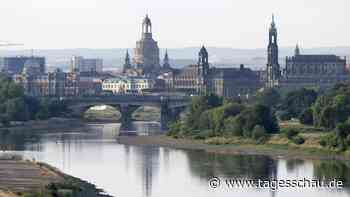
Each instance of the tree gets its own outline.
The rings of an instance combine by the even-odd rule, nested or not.
[[[270,108],[264,105],[254,105],[256,106],[246,108],[244,111],[237,116],[237,124],[239,124],[243,131],[244,136],[248,137],[251,136],[251,133],[255,126],[258,125],[263,126],[267,133],[277,133],[279,130],[279,128],[277,120],[275,116],[272,112]]]
[[[311,108],[307,108],[309,109],[304,110],[299,117],[299,119],[302,124],[309,125],[313,125],[313,112]]]
[[[213,94],[209,94],[209,95],[200,96],[192,98],[192,99],[189,112],[185,121],[185,126],[191,130],[196,130],[200,128],[200,118],[201,114],[207,110],[217,107],[221,105],[222,105],[223,99]]]
[[[289,92],[284,98],[281,106],[282,110],[286,112],[290,117],[294,118],[298,118],[304,110],[308,108],[316,101],[317,97],[317,93],[313,90],[302,88],[302,89],[294,91]]]
[[[321,112],[321,126],[325,127],[326,128],[334,128],[336,124],[336,111],[333,107],[329,106],[327,107],[325,107]]]
[[[265,105],[269,107],[276,107],[279,103],[281,99],[281,96],[277,90],[272,88],[267,88],[262,91],[257,93],[257,102],[258,104]]]
[[[256,140],[261,140],[265,138],[266,138],[266,132],[264,128],[265,127],[259,126],[261,125],[256,125],[253,130],[252,134],[252,138]]]
[[[15,98],[7,100],[5,104],[6,108],[6,113],[10,120],[12,120],[25,121],[29,119],[29,115],[27,106],[23,98],[19,97],[17,98]]]

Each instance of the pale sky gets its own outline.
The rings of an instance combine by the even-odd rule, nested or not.
[[[140,38],[141,32],[141,23],[144,16],[148,13],[153,23],[153,34],[161,48],[178,48],[205,45],[215,47],[246,48],[265,48],[267,44],[268,27],[271,20],[271,14],[275,13],[277,27],[279,32],[279,46],[294,46],[298,42],[305,48],[328,46],[350,46],[350,0],[22,0],[1,0],[0,9],[0,40],[10,41],[16,43],[24,43],[24,48],[48,49],[57,48],[134,48],[136,40]]]

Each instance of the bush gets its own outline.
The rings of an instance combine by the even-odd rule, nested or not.
[[[346,146],[349,147],[350,147],[350,135],[348,135],[345,141]]]
[[[305,140],[304,138],[298,135],[296,136],[294,136],[291,140],[292,142],[298,145],[304,144]]]
[[[241,126],[237,120],[238,119],[234,117],[230,117],[224,120],[224,128],[225,134],[233,135],[234,136],[243,136],[243,132]]]
[[[299,117],[300,123],[307,125],[313,125],[313,112],[311,108],[304,110],[300,115]]]
[[[206,130],[204,131],[197,133],[199,134],[194,135],[194,136],[193,138],[197,140],[204,140],[206,139],[214,136],[214,133],[210,130]]]
[[[283,135],[285,135],[288,139],[292,140],[291,139],[299,134],[299,131],[297,129],[293,128],[287,128],[282,130]]]
[[[324,147],[332,148],[336,148],[338,145],[338,141],[337,137],[335,133],[332,133],[325,135],[321,137],[320,141],[320,145]]]
[[[262,140],[260,139],[266,138],[266,132],[264,128],[265,127],[259,126],[261,125],[256,125],[254,128],[253,132],[252,133],[252,138],[256,140]]]
[[[244,129],[243,130],[243,137],[247,138],[251,138],[252,136],[252,130],[251,130],[247,128],[246,128]]]

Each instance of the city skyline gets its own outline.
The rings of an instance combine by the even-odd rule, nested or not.
[[[153,0],[145,2],[129,1],[114,2],[109,0],[101,2],[94,0],[57,1],[31,0],[23,2],[16,0],[10,1],[6,0],[0,9],[0,21],[3,27],[2,35],[0,40],[4,40],[16,43],[23,43],[24,47],[12,47],[0,49],[26,49],[30,48],[43,49],[84,48],[133,48],[135,40],[141,35],[140,22],[146,14],[149,14],[154,25],[153,30],[155,39],[159,42],[160,48],[179,48],[206,45],[206,46],[248,49],[257,48],[266,48],[266,30],[271,20],[271,14],[275,12],[276,22],[279,32],[279,40],[280,46],[294,46],[298,43],[305,48],[337,46],[350,46],[350,30],[346,25],[346,20],[350,15],[345,9],[350,3],[344,0],[335,3],[312,0],[305,2],[298,0],[289,5],[276,0],[262,1],[252,1],[235,3],[227,0],[215,1],[205,1],[175,2],[165,2],[158,0]]]

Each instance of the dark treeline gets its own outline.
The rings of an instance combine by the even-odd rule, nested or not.
[[[5,76],[1,75],[0,78],[0,120],[3,125],[8,125],[12,121],[25,121],[39,119],[47,119],[54,116],[58,116],[65,112],[67,109],[65,104],[57,99],[42,99],[31,97],[25,96],[23,86],[16,84],[9,78]]]

